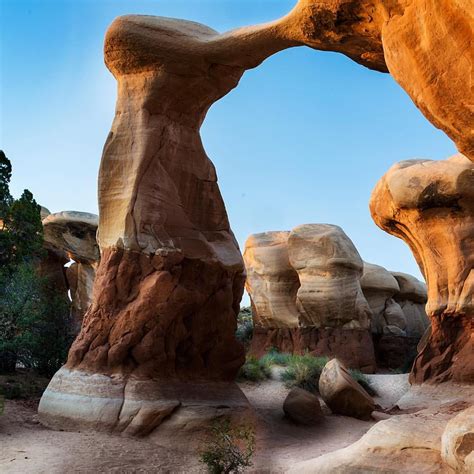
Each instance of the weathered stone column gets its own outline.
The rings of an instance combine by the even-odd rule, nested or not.
[[[410,247],[427,281],[428,293],[427,313],[431,321],[431,334],[417,356],[411,375],[411,381],[417,383],[453,380],[459,382],[474,382],[474,180],[474,164],[462,155],[456,155],[444,161],[416,160],[403,161],[393,166],[382,178],[373,191],[370,203],[372,216],[377,225],[387,232],[404,240]]]
[[[277,37],[271,24],[222,35],[207,27],[191,22],[143,16],[119,17],[108,30],[105,45],[105,62],[118,81],[118,95],[115,118],[104,149],[99,178],[99,198],[100,216],[98,237],[101,259],[95,281],[93,302],[85,317],[81,332],[71,348],[67,363],[53,378],[41,401],[39,409],[41,421],[49,426],[63,429],[79,427],[123,431],[132,434],[147,434],[176,410],[180,414],[171,421],[179,428],[195,426],[197,420],[246,409],[247,401],[233,381],[244,360],[243,346],[235,339],[236,322],[245,276],[241,254],[231,230],[217,183],[216,172],[201,143],[199,129],[210,106],[236,86],[245,70],[258,64],[269,55],[293,44]]]

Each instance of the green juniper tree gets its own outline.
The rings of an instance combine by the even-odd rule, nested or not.
[[[36,203],[30,190],[25,190],[19,199],[14,200],[10,194],[9,187],[12,171],[11,163],[2,150],[0,153],[0,373],[14,372],[18,360],[26,367],[32,368],[44,375],[52,375],[64,360],[70,341],[68,326],[69,320],[69,311],[67,302],[57,294],[44,277],[39,274],[41,259],[44,255],[43,242],[43,231],[40,212],[42,208]]]

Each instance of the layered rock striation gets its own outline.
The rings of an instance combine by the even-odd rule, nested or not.
[[[300,286],[300,282],[296,271],[290,264],[288,253],[288,239],[290,232],[266,232],[252,235],[246,240],[244,255],[244,260],[247,274],[246,285],[247,292],[251,295],[252,311],[254,318],[254,326],[261,328],[293,328],[299,325],[299,315],[296,305],[296,295]]]
[[[236,315],[243,289],[244,273],[241,255],[232,233],[217,183],[216,173],[202,146],[199,129],[210,106],[236,86],[243,73],[282,49],[302,45],[339,52],[374,70],[390,71],[432,123],[443,129],[466,155],[473,159],[472,111],[469,103],[472,26],[472,11],[469,0],[354,1],[342,0],[300,0],[290,13],[277,21],[220,34],[198,23],[156,17],[129,15],[114,20],[107,33],[104,47],[106,65],[118,81],[118,95],[115,118],[104,148],[99,177],[99,240],[101,259],[94,285],[94,297],[65,367],[55,376],[40,402],[40,417],[47,425],[66,428],[73,424],[141,433],[154,429],[174,411],[205,406],[219,406],[243,360],[243,349],[234,339]],[[464,351],[467,317],[454,318],[462,327],[440,330],[457,353]],[[322,322],[328,319],[317,310],[319,304],[306,298],[303,284],[299,301],[308,319]],[[356,320],[358,328],[364,319],[358,312],[351,320],[347,314],[340,321],[345,327]],[[423,365],[437,353],[427,350],[418,362]],[[448,372],[465,373],[458,358]],[[85,401],[94,409],[87,411],[77,409]],[[240,407],[243,398],[228,395]],[[457,266],[469,264],[464,260]]]
[[[246,287],[251,297],[254,322],[254,333],[250,351],[259,356],[272,347],[284,352],[299,353],[309,351],[316,355],[337,356],[348,365],[369,372],[375,370],[374,351],[369,329],[371,312],[360,286],[363,263],[353,244],[340,227],[327,224],[309,224],[296,227],[290,232],[270,232],[253,235],[247,240],[244,256],[247,273]]]
[[[372,216],[377,225],[386,231],[404,240],[410,247],[427,281],[428,299],[426,310],[431,322],[431,333],[426,338],[416,359],[410,379],[416,383],[452,380],[460,382],[474,382],[474,308],[473,304],[474,230],[474,165],[464,156],[459,154],[443,161],[417,160],[403,161],[393,166],[382,178],[373,191],[370,203]],[[415,294],[416,290],[404,282],[404,292]]]

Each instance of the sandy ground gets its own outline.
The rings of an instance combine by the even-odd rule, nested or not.
[[[147,438],[139,439],[101,433],[81,432],[59,432],[46,429],[38,423],[35,402],[6,401],[5,413],[0,419],[0,473],[95,473],[99,472],[136,473],[181,473],[205,472],[196,455],[185,454],[179,448],[175,451],[164,448]],[[344,447],[358,440],[377,420],[363,421],[346,417],[328,414],[320,425],[312,427],[297,426],[283,416],[282,405],[288,391],[278,379],[258,384],[241,384],[242,389],[255,409],[258,417],[257,451],[253,459],[255,465],[247,472],[272,473],[284,472],[296,462],[303,461]],[[375,401],[384,408],[391,407],[408,389],[407,375],[375,375],[370,377],[379,395]]]

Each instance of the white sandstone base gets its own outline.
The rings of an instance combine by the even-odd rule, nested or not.
[[[160,438],[161,433],[169,432],[168,428],[182,439],[183,435],[206,429],[214,419],[225,416],[237,419],[241,423],[252,420],[252,413],[248,400],[235,383],[215,382],[187,382],[168,380],[141,380],[119,376],[108,376],[69,370],[63,367],[55,375],[48,386],[41,399],[38,410],[41,423],[50,428],[69,431],[78,430],[92,430],[118,432],[133,435],[148,435],[158,427],[156,434]]]

